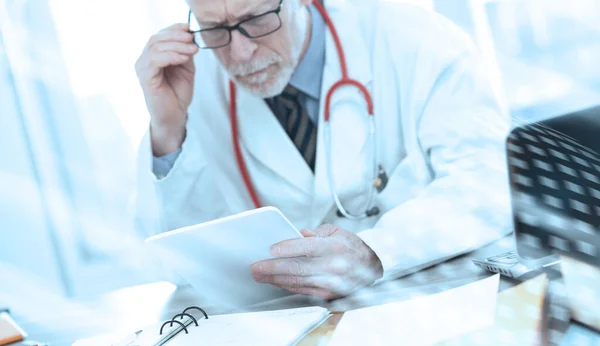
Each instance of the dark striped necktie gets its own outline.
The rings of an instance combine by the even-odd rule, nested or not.
[[[275,114],[288,135],[313,172],[314,172],[316,152],[317,134],[317,128],[311,120],[307,110],[302,104],[299,99],[301,92],[289,84],[280,95],[267,101],[271,109]]]

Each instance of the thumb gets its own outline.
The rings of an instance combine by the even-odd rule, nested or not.
[[[299,232],[305,237],[316,237],[317,235],[313,232],[312,231],[307,229],[304,229]]]
[[[317,235],[316,236],[324,238],[332,236],[333,234],[339,230],[339,228],[333,225],[329,224],[324,224],[315,229],[313,233]]]

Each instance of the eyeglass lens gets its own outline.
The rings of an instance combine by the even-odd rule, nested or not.
[[[281,21],[279,15],[273,12],[252,18],[240,23],[238,29],[242,34],[250,38],[259,38],[270,34],[278,30],[281,26]],[[229,44],[231,40],[231,34],[229,30],[225,28],[216,28],[199,31],[195,33],[195,39],[197,44],[202,48],[217,48],[225,46]]]

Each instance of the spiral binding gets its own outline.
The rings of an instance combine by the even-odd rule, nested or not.
[[[206,312],[202,309],[196,306],[192,306],[187,308],[181,313],[174,315],[172,319],[168,321],[164,322],[160,329],[160,335],[164,334],[163,333],[163,329],[166,325],[170,323],[169,329],[170,328],[172,327],[174,323],[179,325],[182,327],[186,334],[188,334],[188,331],[186,326],[181,322],[176,320],[177,317],[180,317],[180,320],[183,320],[184,316],[191,318],[191,319],[197,327],[199,325],[197,319],[192,316],[191,314],[187,313],[190,310],[199,310],[204,315],[205,319],[208,319],[208,316]]]

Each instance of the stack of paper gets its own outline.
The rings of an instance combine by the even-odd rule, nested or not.
[[[498,294],[495,321],[493,326],[473,332],[443,343],[436,346],[460,346],[469,345],[486,346],[507,345],[530,346],[545,344],[541,338],[540,332],[542,323],[544,299],[548,280],[544,274]]]
[[[463,334],[491,326],[494,322],[496,303],[499,281],[500,276],[496,275],[471,284],[429,296],[406,301],[354,310],[345,313],[333,334],[330,346],[361,345],[429,345],[454,338]]]
[[[308,307],[304,308],[211,316],[207,319],[197,319],[198,326],[184,318],[183,323],[187,326],[188,334],[182,330],[171,337],[165,338],[169,330],[168,324],[161,337],[160,330],[162,323],[146,327],[136,339],[127,343],[122,342],[128,335],[110,335],[77,341],[73,346],[101,346],[126,344],[130,346],[172,346],[205,345],[283,346],[295,344],[330,316],[326,309],[319,307]]]

